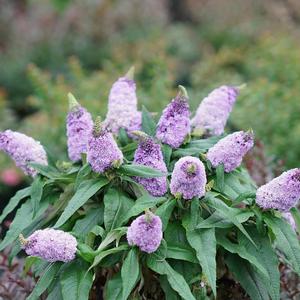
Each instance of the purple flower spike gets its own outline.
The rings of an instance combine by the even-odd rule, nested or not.
[[[21,133],[9,130],[4,131],[0,133],[0,150],[2,150],[10,156],[15,162],[16,166],[23,170],[26,175],[33,176],[37,175],[37,171],[33,168],[29,166],[30,162],[44,165],[48,165],[46,152],[40,142],[35,140],[32,138]]]
[[[290,224],[294,231],[296,231],[296,224],[294,219],[291,213],[289,212],[286,212],[282,213],[283,218]]]
[[[281,211],[288,211],[295,206],[300,197],[300,168],[296,168],[288,171],[284,172],[279,176],[259,188],[256,193],[256,204],[265,209],[277,209]]]
[[[211,135],[220,135],[224,132],[224,128],[226,123],[234,104],[239,93],[239,89],[235,87],[227,86],[221,86],[210,93],[207,97],[203,99],[198,108],[195,116],[192,122],[195,132],[199,131],[199,132]]]
[[[88,141],[87,160],[91,166],[94,172],[103,173],[109,169],[119,167],[123,162],[123,155],[116,142],[114,139],[112,134],[106,130],[102,128],[100,117],[95,122],[94,129]]]
[[[141,251],[148,253],[155,252],[158,248],[161,242],[163,234],[162,233],[162,223],[160,218],[150,212],[146,212],[146,214],[138,217],[133,221],[128,229],[127,234],[127,238],[129,245],[135,245],[139,247]]]
[[[105,126],[110,129],[113,134],[118,134],[120,128],[123,128],[128,131],[141,129],[141,114],[137,111],[137,106],[136,85],[133,79],[134,73],[134,67],[132,67],[125,76],[120,78],[114,83],[112,87],[109,95],[108,110],[106,118],[104,122]]]
[[[41,258],[49,262],[54,262],[59,261],[68,262],[74,259],[76,254],[77,248],[77,242],[75,238],[70,234],[64,231],[47,228],[47,229],[35,231],[33,234],[26,239],[20,234],[20,240],[22,247],[28,255],[32,256],[36,256]]]
[[[225,172],[229,173],[240,165],[242,161],[244,155],[253,147],[254,143],[254,136],[252,131],[246,132],[240,131],[229,135],[220,140],[220,141],[211,148],[209,150],[207,154],[207,158],[215,169],[219,164],[223,164]]]
[[[185,139],[190,133],[190,116],[187,92],[183,86],[179,86],[179,92],[177,96],[168,105],[164,110],[160,119],[157,126],[156,137],[162,141],[163,143],[167,144],[173,148],[177,148],[183,143]]]
[[[67,129],[68,147],[68,153],[70,160],[75,162],[81,160],[81,154],[86,153],[87,151],[87,145],[88,139],[92,131],[93,127],[93,122],[90,113],[77,102],[73,95],[69,93],[68,95],[69,99],[69,106],[70,110],[67,117],[67,121],[66,125]]]
[[[171,193],[176,197],[181,197],[187,200],[191,199],[194,197],[203,197],[205,194],[205,188],[207,180],[206,177],[205,168],[202,162],[198,158],[187,156],[178,160],[175,165],[172,175],[170,186]]]
[[[139,144],[134,156],[134,164],[148,166],[166,173],[167,175],[167,168],[163,159],[163,156],[160,145],[155,143],[153,139],[145,134],[141,132],[135,132],[134,134],[138,136],[140,140]],[[135,180],[145,188],[151,195],[156,196],[160,196],[164,195],[167,191],[167,176],[162,176],[164,177],[149,178],[135,177]]]

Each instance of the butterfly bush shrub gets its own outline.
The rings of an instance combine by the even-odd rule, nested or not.
[[[11,259],[20,253],[27,256],[25,265],[26,271],[30,268],[38,280],[28,299],[38,299],[42,296],[48,299],[79,300],[100,298],[113,300],[120,299],[217,299],[219,283],[229,278],[239,282],[251,299],[280,299],[279,261],[283,261],[300,275],[300,249],[297,233],[300,219],[298,211],[295,207],[300,196],[300,169],[292,169],[258,189],[245,169],[241,166],[244,155],[253,147],[254,135],[252,131],[239,131],[228,135],[224,134],[224,126],[238,94],[236,87],[222,86],[211,93],[200,104],[193,122],[190,121],[189,98],[186,90],[182,86],[161,115],[149,113],[146,109],[138,111],[135,84],[132,70],[114,84],[110,93],[108,114],[102,123],[99,117],[93,122],[91,114],[69,93],[70,112],[66,114],[66,126],[69,161],[62,162],[46,153],[42,145],[33,139],[17,132],[7,131],[0,133],[0,149],[11,157],[24,172],[32,177],[32,185],[17,192],[0,215],[0,223],[13,211],[18,208],[8,231],[0,244],[0,251],[10,246]]]

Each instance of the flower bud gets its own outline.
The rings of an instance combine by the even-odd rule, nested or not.
[[[186,136],[190,134],[190,116],[188,100],[188,96],[186,91],[184,87],[179,86],[180,91],[176,97],[168,105],[164,110],[160,119],[157,126],[156,137],[162,141],[163,143],[167,144],[173,148],[178,148],[185,140]]]
[[[233,106],[239,93],[239,89],[234,87],[228,86],[221,86],[210,93],[207,97],[203,99],[198,108],[195,116],[192,121],[192,125],[195,129],[195,131],[200,131],[210,135],[220,135],[224,132],[224,128]]]
[[[288,211],[295,206],[300,197],[300,168],[296,168],[288,171],[284,172],[279,176],[259,188],[256,193],[256,204],[265,209],[277,209],[281,211]]]
[[[41,258],[49,262],[54,262],[59,261],[68,262],[74,259],[76,254],[77,248],[77,242],[75,238],[70,234],[64,231],[49,228],[45,229],[36,231],[26,239],[20,234],[20,240],[22,247],[28,255],[32,256],[36,256]]]
[[[206,177],[205,168],[202,162],[198,158],[187,156],[178,160],[175,165],[173,170],[172,175],[170,186],[171,193],[176,197],[180,196],[184,199],[188,200],[194,197],[198,197],[199,198],[205,196],[205,189],[207,180]]]
[[[162,238],[162,223],[160,218],[150,212],[146,212],[146,214],[138,217],[133,221],[128,229],[127,234],[127,240],[130,245],[135,245],[139,247],[141,251],[149,253],[155,252],[158,248],[161,242]]]
[[[0,150],[2,150],[10,156],[15,162],[16,166],[23,170],[26,175],[34,176],[38,173],[35,169],[29,166],[30,162],[44,165],[48,165],[46,152],[40,142],[35,140],[32,138],[21,133],[12,131],[11,130],[7,130],[0,133]]]
[[[252,131],[246,132],[240,131],[229,135],[220,140],[220,141],[211,148],[209,150],[207,154],[207,158],[211,163],[214,168],[215,168],[219,165],[223,164],[225,172],[229,173],[240,165],[242,161],[244,155],[253,147],[254,143],[254,137]]]
[[[93,123],[92,118],[89,112],[78,103],[72,94],[69,94],[69,104],[70,110],[67,117],[67,123],[66,121],[68,144],[68,153],[70,160],[75,162],[81,160],[81,154],[86,153],[87,151],[87,145],[88,139],[92,131],[93,127]]]

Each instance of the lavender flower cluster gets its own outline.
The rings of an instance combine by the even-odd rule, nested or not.
[[[99,173],[103,173],[108,170],[112,168],[117,167],[121,165],[123,161],[123,155],[116,142],[114,139],[112,134],[105,129],[103,127],[100,120],[95,122],[93,133],[89,138],[87,148],[87,160],[91,166],[94,172]]]
[[[68,262],[74,259],[76,254],[77,248],[77,242],[75,238],[71,235],[63,231],[49,228],[42,230],[37,230],[25,240],[21,235],[20,240],[22,247],[28,255],[32,256],[36,256],[41,258],[49,262],[54,262],[59,261]]]
[[[67,129],[68,152],[70,160],[75,162],[81,160],[81,154],[86,153],[87,151],[87,145],[88,139],[92,131],[93,127],[93,122],[90,113],[77,102],[73,95],[69,94],[69,106],[70,110],[68,114],[66,123]]]
[[[8,154],[15,162],[16,166],[23,170],[26,175],[33,176],[37,175],[37,171],[28,164],[30,163],[37,163],[43,165],[48,165],[46,152],[40,142],[35,140],[32,138],[21,133],[12,131],[11,130],[7,130],[0,133],[0,149]]]
[[[180,91],[176,97],[164,110],[160,119],[157,126],[156,137],[164,143],[169,145],[173,148],[177,148],[184,142],[185,138],[189,135],[190,131],[190,114],[189,109],[188,98],[186,90],[181,86],[179,86]]]
[[[110,129],[112,133],[117,134],[120,128],[125,128],[128,132],[136,130],[140,130],[142,121],[141,112],[137,111],[137,106],[136,85],[133,79],[134,71],[132,67],[125,76],[120,78],[114,83],[112,87],[109,95],[108,110],[106,118],[104,122],[106,126]]]
[[[272,180],[268,183],[258,188],[256,195],[256,203],[264,209],[277,209],[284,212],[288,211],[295,206],[300,197],[300,168],[295,168],[283,173],[278,177]]]
[[[229,86],[221,86],[210,93],[207,97],[203,99],[197,110],[194,118],[192,121],[192,125],[196,131],[212,135],[220,135],[224,132],[224,128],[233,106],[240,91],[237,88]]]
[[[153,138],[146,136],[140,136],[140,141],[137,150],[135,151],[133,164],[142,165],[153,168],[167,174],[167,168],[163,158],[163,156],[160,145],[154,142]],[[167,191],[167,179],[166,175],[161,177],[153,178],[148,178],[136,177],[135,180],[145,188],[151,195],[156,196],[163,196]]]
[[[161,219],[150,212],[147,213],[138,217],[133,221],[128,229],[127,234],[127,240],[130,245],[135,245],[139,247],[141,251],[148,253],[155,252],[158,248],[161,242],[162,238],[162,224]]]
[[[246,132],[241,131],[228,135],[222,139],[216,144],[211,148],[209,150],[207,154],[207,158],[215,168],[223,163],[225,172],[229,173],[239,166],[241,163],[244,155],[253,147],[254,143],[254,137],[252,132]]]
[[[197,197],[199,198],[205,195],[205,188],[207,180],[206,177],[205,168],[202,162],[198,158],[187,156],[178,160],[175,164],[174,169],[172,175],[170,186],[171,193],[176,197],[181,197],[187,200]]]

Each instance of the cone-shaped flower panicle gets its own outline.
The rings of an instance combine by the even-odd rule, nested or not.
[[[224,132],[224,128],[226,123],[234,104],[239,93],[239,89],[234,87],[228,86],[222,86],[218,88],[213,90],[207,97],[203,99],[198,108],[195,116],[192,121],[192,125],[196,131],[200,131],[207,134],[212,135],[220,135]]]
[[[134,72],[134,68],[132,67],[125,76],[120,78],[114,83],[112,87],[109,95],[108,108],[106,119],[104,122],[105,126],[109,128],[116,135],[121,127],[128,131],[133,130],[140,130],[141,126],[141,114],[137,111],[137,106],[136,85],[133,79]]]
[[[10,156],[15,162],[16,166],[23,170],[26,175],[35,176],[38,172],[28,165],[30,162],[44,165],[48,165],[46,152],[40,142],[35,140],[32,138],[21,133],[12,131],[11,130],[7,130],[0,133],[0,150],[2,150]]]
[[[175,165],[172,175],[170,186],[171,193],[176,197],[181,197],[187,200],[191,199],[194,197],[201,197],[205,195],[205,188],[207,180],[206,177],[205,168],[202,162],[198,158],[187,156],[178,160]]]
[[[68,154],[70,159],[75,162],[81,160],[81,154],[86,153],[87,151],[87,145],[88,139],[92,131],[93,127],[93,122],[90,113],[77,102],[73,95],[69,93],[68,98],[69,96],[69,106],[70,110],[68,114],[67,119],[66,125],[67,129]]]
[[[139,247],[141,251],[149,253],[155,252],[158,248],[161,242],[163,234],[162,233],[162,223],[160,218],[150,212],[145,212],[147,213],[138,217],[133,221],[128,229],[127,234],[127,240],[130,245],[135,245]]]
[[[163,155],[159,144],[155,143],[153,139],[145,134],[139,137],[140,141],[137,149],[134,156],[134,164],[142,165],[154,168],[163,172],[167,174],[167,168],[163,159]],[[167,191],[167,176],[162,176],[164,177],[149,178],[135,177],[135,180],[145,188],[151,195],[156,196],[160,196],[164,195]]]
[[[109,169],[120,166],[123,162],[123,155],[111,133],[104,129],[99,118],[95,122],[94,128],[92,133],[88,141],[87,160],[91,166],[94,172],[101,173],[105,172]]]
[[[220,141],[211,148],[209,150],[207,154],[207,159],[211,162],[212,166],[216,168],[218,165],[223,164],[225,172],[230,172],[240,165],[242,161],[244,155],[253,147],[254,143],[254,136],[252,131],[245,132],[241,131],[229,135],[220,140]]]
[[[289,212],[283,212],[282,215],[285,220],[290,224],[294,231],[295,230],[296,232],[296,224],[294,219],[291,213]]]
[[[268,183],[262,186],[257,190],[256,195],[256,204],[265,209],[277,209],[281,211],[288,211],[295,206],[300,197],[300,168],[296,168],[288,171],[284,172],[279,176],[275,178]]]
[[[49,228],[45,229],[36,231],[26,239],[20,234],[20,240],[22,247],[28,255],[32,256],[36,256],[41,258],[49,262],[54,262],[59,261],[68,262],[74,259],[76,254],[77,248],[77,242],[75,238],[70,234],[64,231]]]
[[[159,121],[157,126],[156,137],[162,141],[163,143],[167,144],[173,148],[178,148],[184,141],[186,137],[190,132],[190,114],[188,100],[188,96],[186,91],[184,87],[179,86],[179,92],[177,96],[173,99],[163,111],[162,115]]]

